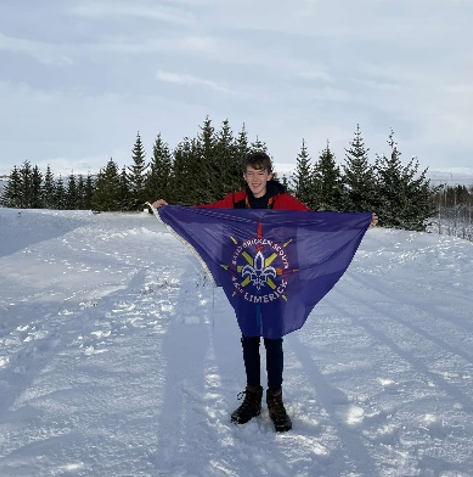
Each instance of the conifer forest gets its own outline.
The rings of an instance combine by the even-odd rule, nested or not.
[[[129,164],[120,168],[114,158],[108,159],[100,170],[84,175],[71,173],[67,178],[57,174],[48,166],[44,172],[29,161],[25,161],[11,171],[6,185],[0,197],[0,205],[11,208],[88,209],[98,212],[143,210],[146,202],[164,198],[168,203],[178,205],[193,205],[213,202],[221,199],[228,193],[244,188],[242,164],[248,152],[263,151],[272,156],[265,143],[259,139],[250,143],[245,126],[235,135],[228,119],[218,129],[213,126],[211,118],[206,117],[195,138],[184,137],[173,150],[158,132],[150,151],[146,149],[139,132],[130,153]],[[422,231],[430,227],[441,233],[454,233],[472,241],[472,216],[473,186],[433,186],[415,158],[404,164],[392,130],[386,138],[390,154],[370,156],[358,125],[352,138],[347,140],[347,146],[337,158],[328,141],[314,160],[303,139],[292,175],[274,175],[289,191],[314,210],[348,212],[375,211],[382,226]]]

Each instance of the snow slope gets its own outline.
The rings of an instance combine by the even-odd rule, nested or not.
[[[239,476],[356,477],[394,476],[473,477],[473,244],[452,237],[379,229],[369,230],[347,273],[310,316],[304,328],[285,337],[285,400],[295,428],[286,434],[275,434],[265,408],[261,416],[241,427],[229,423],[229,415],[238,404],[235,396],[245,387],[237,322],[221,290],[213,290],[195,258],[149,214],[92,214],[88,212],[22,211],[0,208],[0,477],[83,476],[111,476],[235,477]]]

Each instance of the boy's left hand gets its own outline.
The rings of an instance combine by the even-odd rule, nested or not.
[[[372,219],[370,225],[370,227],[373,227],[377,225],[378,224],[378,220],[379,220],[377,215],[375,214],[377,213],[373,213],[372,215]]]

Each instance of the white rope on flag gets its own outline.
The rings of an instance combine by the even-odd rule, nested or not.
[[[193,246],[176,232],[167,224],[162,220],[157,210],[149,202],[145,202],[150,208],[154,215],[161,224],[164,225],[167,230],[182,243],[188,247],[190,251],[194,254],[209,277],[214,288],[218,287],[217,286],[215,280],[210,270],[207,265],[200,256]]]

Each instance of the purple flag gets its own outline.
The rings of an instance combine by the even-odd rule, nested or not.
[[[372,213],[341,213],[260,209],[222,209],[173,206],[163,206],[158,211],[159,217],[193,248],[204,263],[217,286],[222,286],[228,299],[235,310],[241,331],[246,336],[262,336],[275,339],[300,328],[313,308],[338,281],[349,265],[371,221]]]

